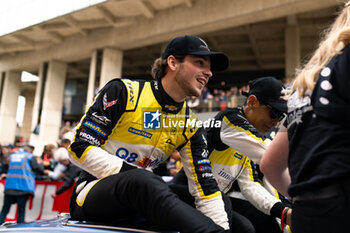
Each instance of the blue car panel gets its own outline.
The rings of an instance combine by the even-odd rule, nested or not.
[[[0,227],[0,232],[14,232],[37,233],[60,233],[64,232],[71,233],[109,233],[113,232],[118,233],[145,232],[143,233],[160,232],[164,232],[175,233],[175,231],[159,231],[152,227],[146,224],[144,219],[142,218],[126,219],[118,221],[112,224],[105,225],[100,223],[95,223],[82,221],[78,221],[70,220],[70,216],[66,214],[60,215],[57,218],[48,220],[42,220],[26,223],[10,225],[4,225]]]

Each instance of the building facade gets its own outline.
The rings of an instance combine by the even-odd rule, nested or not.
[[[188,34],[201,36],[208,44],[211,49],[225,52],[230,57],[230,68],[225,72],[216,75],[227,84],[239,80],[242,73],[247,78],[254,78],[251,72],[258,74],[282,74],[282,78],[293,79],[296,67],[316,48],[321,33],[333,20],[339,6],[344,4],[336,0],[181,0],[110,0],[0,36],[0,144],[14,143],[16,133],[16,119],[17,97],[22,94],[26,98],[25,115],[20,135],[36,146],[39,152],[45,144],[57,141],[62,121],[63,112],[73,118],[78,117],[93,100],[96,90],[111,79],[123,77],[134,78],[150,78],[149,73],[153,60],[160,56],[162,50],[169,40],[176,36]],[[34,83],[21,83],[21,71],[26,71],[39,76],[39,81]],[[41,129],[37,135],[32,132],[39,124]]]

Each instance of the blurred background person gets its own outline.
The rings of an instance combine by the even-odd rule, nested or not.
[[[9,168],[6,177],[4,193],[4,199],[3,206],[2,210],[0,214],[0,225],[4,222],[12,204],[17,203],[18,205],[18,215],[17,222],[20,223],[24,222],[25,216],[25,209],[27,201],[30,196],[34,196],[35,190],[35,172],[43,174],[44,169],[43,165],[37,163],[37,161],[33,154],[29,153],[31,149],[27,147],[14,153],[9,156]]]
[[[56,167],[60,167],[64,168],[60,170],[60,172],[56,178],[56,179],[63,180],[64,182],[62,186],[53,193],[50,195],[54,198],[68,189],[73,186],[75,179],[79,176],[81,169],[74,165],[69,161],[69,157],[68,153],[69,153],[67,149],[63,147],[60,147],[54,151],[54,159],[59,163]],[[53,173],[51,172],[48,174],[51,179],[50,173]]]
[[[52,170],[54,169],[55,163],[53,156],[53,150],[57,148],[56,147],[54,144],[48,144],[44,146],[43,152],[41,156],[41,163],[44,165],[45,169]]]

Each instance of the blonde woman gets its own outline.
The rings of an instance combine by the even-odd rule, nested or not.
[[[350,201],[350,104],[350,4],[349,1],[325,35],[318,48],[310,59],[298,73],[289,93],[288,106],[288,116],[284,124],[266,151],[260,165],[261,170],[269,180],[280,192],[293,198],[294,203],[292,218],[292,233],[299,233],[319,232],[329,233],[348,232],[348,225]]]

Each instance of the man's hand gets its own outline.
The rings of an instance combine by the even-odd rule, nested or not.
[[[56,197],[56,193],[51,193],[51,197],[54,198]]]
[[[58,177],[58,179],[62,179],[66,176],[65,173],[60,173]]]
[[[50,171],[51,170],[46,169],[43,171],[44,175],[48,175]]]
[[[7,174],[6,173],[2,173],[0,176],[0,180],[2,180],[6,178]]]

